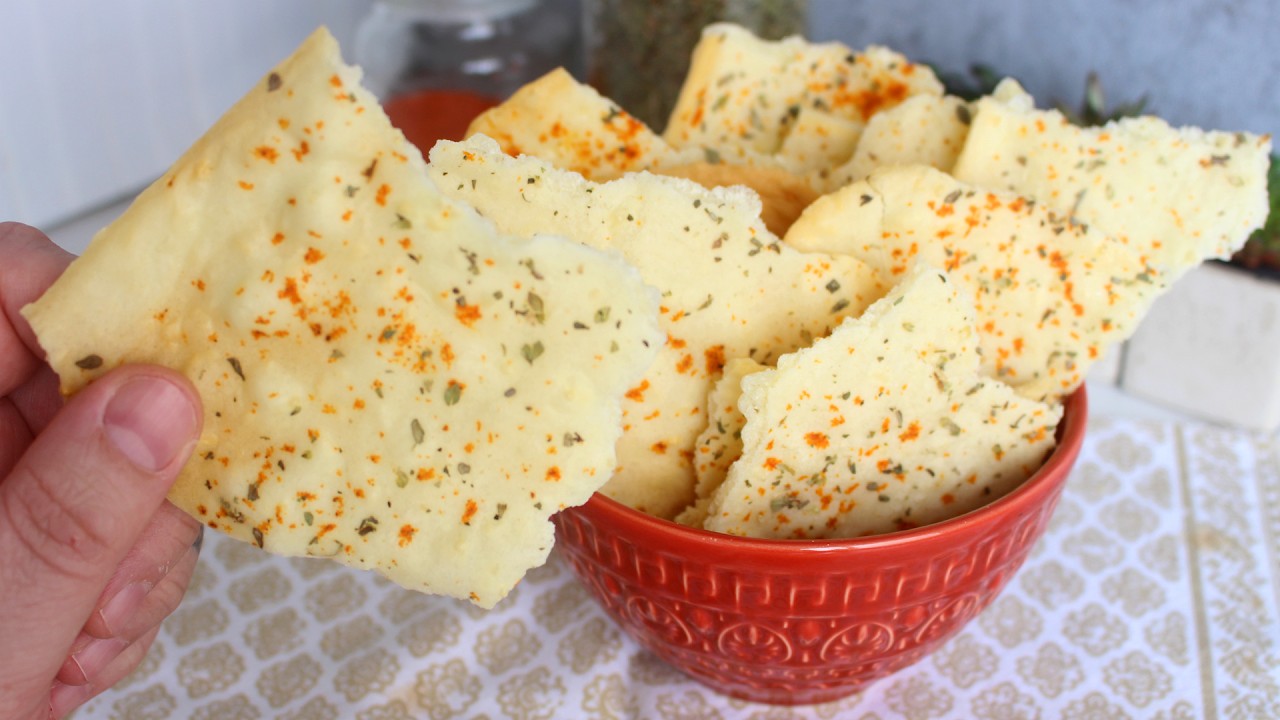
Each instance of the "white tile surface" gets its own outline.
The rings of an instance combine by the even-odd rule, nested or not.
[[[1132,394],[1200,417],[1254,430],[1275,431],[1280,425],[1280,284],[1259,279],[1237,270],[1213,264],[1198,267],[1178,281],[1153,307],[1129,343],[1122,385]]]

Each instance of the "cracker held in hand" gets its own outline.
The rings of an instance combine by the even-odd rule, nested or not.
[[[77,260],[41,300],[25,311],[69,394],[122,362],[153,362],[181,370],[195,383],[205,403],[204,434],[170,499],[207,525],[278,554],[330,557],[356,567],[372,568],[408,588],[466,598],[490,608],[530,569],[544,561],[554,540],[550,514],[585,501],[613,472],[624,390],[634,386],[660,344],[653,293],[620,260],[559,238],[521,240],[501,235],[471,208],[444,198],[426,177],[423,161],[358,84],[359,70],[343,65],[333,38],[321,29],[238,103]]]
[[[943,269],[974,298],[984,374],[1010,385],[1025,397],[1041,400],[1064,398],[1082,383],[1090,367],[1114,345],[1129,337],[1162,287],[1159,276],[1130,249],[1088,226],[1071,223],[1067,218],[1013,193],[986,190],[961,182],[943,172],[922,166],[893,166],[875,171],[870,177],[824,197],[810,206],[786,236],[786,242],[802,250],[853,254],[888,278],[900,278],[920,259]]]
[[[1032,475],[1051,451],[1062,408],[1022,398],[1002,383],[981,377],[972,309],[962,290],[942,271],[921,263],[886,297],[809,348],[781,358],[776,368],[746,376],[740,407],[746,419],[742,432],[743,451],[710,503],[705,529],[743,536],[785,539],[854,537],[911,528],[951,518],[1001,497]]]
[[[1207,131],[1196,128],[1174,128],[1157,117],[1124,118],[1099,127],[1078,127],[1056,110],[1037,110],[1016,99],[1020,93],[1003,86],[1016,85],[1007,79],[992,97],[981,98],[975,105],[967,140],[952,172],[959,179],[982,187],[1007,189],[1034,200],[1075,222],[1088,224],[1134,249],[1170,283],[1206,258],[1227,259],[1265,220],[1268,212],[1267,175],[1271,138],[1240,132]]]
[[[707,189],[687,180],[639,172],[599,185],[533,157],[510,158],[488,137],[475,136],[462,143],[441,142],[432,149],[429,170],[442,191],[490,216],[503,231],[525,236],[546,232],[560,234],[595,248],[620,252],[660,294],[660,323],[667,336],[656,362],[626,396],[618,475],[603,489],[613,498],[651,514],[669,518],[693,501],[693,445],[706,423],[705,402],[711,385],[728,359],[747,357],[766,364],[821,337],[848,315],[856,315],[886,291],[876,274],[855,258],[800,252],[785,245],[761,224],[759,198],[743,188]],[[609,308],[591,308],[607,319]]]

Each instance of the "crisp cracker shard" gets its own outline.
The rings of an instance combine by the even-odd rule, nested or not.
[[[205,404],[205,432],[170,497],[206,525],[278,554],[330,557],[351,566],[372,568],[408,588],[460,597],[490,608],[532,567],[543,563],[553,543],[552,512],[583,502],[612,475],[623,396],[647,369],[664,337],[656,327],[656,297],[621,260],[560,238],[517,239],[502,235],[473,209],[443,197],[426,176],[425,165],[359,84],[359,71],[342,63],[334,38],[320,29],[236,105],[118,220],[103,232],[40,301],[24,310],[69,394],[123,362],[151,362],[179,369],[197,385]]]
[[[943,171],[950,171],[964,145],[970,119],[970,105],[959,97],[917,94],[896,106],[877,113],[870,118],[849,161],[831,171],[825,187],[834,190],[865,178],[878,168],[893,165],[927,165]]]
[[[1002,496],[1033,475],[1053,447],[1062,407],[1024,399],[1000,382],[979,376],[977,339],[970,302],[945,272],[920,262],[900,285],[856,319],[851,319],[807,349],[781,357],[776,367],[749,375],[742,381],[743,451],[710,502],[704,527],[709,530],[743,536],[785,539],[852,537],[918,527],[962,514]]]
[[[484,112],[472,121],[466,135],[482,134],[495,139],[509,155],[529,154],[549,160],[558,166],[597,181],[612,179],[626,172],[647,169],[672,157],[674,150],[643,123],[589,86],[579,82],[563,69],[557,69],[524,86],[501,104]]]
[[[693,447],[706,422],[704,406],[711,385],[728,359],[748,357],[765,364],[824,335],[847,315],[856,315],[885,292],[876,274],[855,258],[800,252],[782,243],[761,224],[759,198],[743,188],[706,189],[690,181],[644,173],[633,174],[605,183],[595,183],[534,157],[510,157],[491,139],[477,134],[463,143],[438,143],[431,152],[430,172],[443,191],[492,217],[503,230],[518,235],[554,232],[599,249],[619,251],[661,295],[660,323],[667,337],[652,368],[627,393],[617,475],[604,489],[613,499],[667,519],[693,501]],[[600,319],[591,322],[610,322],[610,308],[590,308]]]
[[[1084,380],[1090,367],[1113,346],[1131,335],[1153,300],[1165,287],[1160,276],[1134,251],[1099,232],[1013,193],[979,188],[925,166],[890,166],[822,198],[807,208],[785,237],[787,243],[804,250],[852,254],[895,282],[920,260],[942,268],[974,298],[984,374],[1014,387],[1023,396],[1038,400],[1059,399],[1073,392]]]
[[[549,73],[521,88],[510,99],[475,118],[466,135],[482,134],[494,139],[507,155],[529,154],[598,182],[614,179],[626,173],[646,170],[660,174],[690,179],[706,187],[745,185],[761,196],[762,218],[771,231],[780,236],[803,209],[819,195],[811,180],[784,168],[776,158],[753,154],[725,163],[713,149],[675,150],[653,131],[591,87],[577,81],[562,68]]]
[[[695,527],[701,527],[705,520],[712,497],[727,476],[729,469],[742,453],[741,433],[746,420],[739,408],[743,378],[767,368],[749,358],[738,358],[728,362],[721,377],[714,383],[707,400],[707,426],[698,437],[695,452],[695,470],[697,481],[695,489],[695,502],[675,517],[676,522]]]
[[[1268,210],[1266,177],[1271,143],[1269,136],[1173,127],[1157,117],[1124,118],[1099,127],[1077,127],[1057,110],[1034,110],[1017,84],[1006,79],[993,95],[976,101],[965,145],[951,172],[959,179],[982,187],[1006,189],[1035,200],[1075,222],[1091,225],[1135,250],[1170,282],[1205,259],[1229,257],[1266,218]]]
[[[674,148],[710,148],[729,161],[754,154],[775,156],[795,171],[820,174],[849,160],[870,117],[917,94],[941,95],[943,87],[929,67],[915,64],[887,48],[873,46],[857,53],[841,43],[810,43],[797,36],[775,41],[761,39],[742,27],[726,23],[708,25],[692,54],[691,65],[662,137]]]

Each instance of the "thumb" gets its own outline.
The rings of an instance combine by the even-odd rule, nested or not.
[[[0,696],[15,691],[23,696],[32,690],[21,678],[37,685],[34,691],[47,696],[49,684],[112,574],[159,506],[198,439],[202,417],[197,393],[185,379],[171,371],[151,366],[124,366],[102,377],[73,397],[32,444],[0,486],[0,636],[7,651],[0,654]]]

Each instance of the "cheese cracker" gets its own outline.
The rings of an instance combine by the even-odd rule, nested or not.
[[[550,514],[586,501],[612,474],[623,394],[649,365],[658,344],[655,296],[619,259],[559,238],[510,239],[466,205],[445,198],[426,177],[421,157],[391,125],[322,29],[264,78],[93,243],[39,301],[24,310],[68,394],[122,363],[151,362],[178,369],[196,383],[205,404],[204,432],[170,499],[203,523],[276,554],[330,557],[353,567],[372,568],[408,588],[460,597],[491,608],[529,569],[544,562],[554,540]]]
[[[877,274],[855,258],[800,252],[785,245],[761,224],[758,196],[742,188],[707,189],[689,181],[642,172],[605,183],[594,183],[533,157],[511,158],[489,138],[475,136],[462,143],[439,143],[431,152],[430,172],[444,192],[493,217],[501,229],[519,235],[554,232],[596,248],[620,252],[661,295],[660,320],[667,337],[654,366],[626,396],[624,434],[619,447],[619,471],[604,489],[612,498],[667,519],[692,502],[694,487],[693,458],[695,440],[706,424],[704,409],[708,391],[728,358],[747,357],[768,365],[782,354],[810,344],[849,315],[855,315],[886,291]]]
[[[1090,368],[1111,347],[1130,336],[1155,297],[1164,287],[1160,277],[1131,250],[1092,228],[1078,224],[1016,194],[977,188],[926,166],[893,166],[874,171],[870,177],[820,199],[808,208],[786,236],[787,243],[805,250],[852,254],[878,270],[885,277],[900,278],[920,259],[942,268],[974,297],[984,373],[1015,387],[1021,395],[1035,399],[1057,399],[1077,389]]]
[[[978,349],[971,303],[945,273],[921,262],[883,299],[809,348],[782,357],[776,367],[745,377],[740,407],[746,419],[742,432],[743,452],[708,505],[705,529],[750,537],[789,539],[853,537],[918,527],[959,515],[1005,495],[1037,470],[1052,447],[1062,408],[1022,398],[1000,382],[978,376]]]
[[[958,179],[978,186],[1010,190],[1032,199],[1074,222],[1090,225],[1134,249],[1169,282],[1207,258],[1227,259],[1267,217],[1268,208],[1266,176],[1271,142],[1269,136],[1173,127],[1157,117],[1124,118],[1099,127],[1077,127],[1057,110],[1037,110],[1023,102],[1012,101],[998,95],[977,100],[965,145],[952,171]]]
[[[791,169],[822,172],[847,161],[867,121],[875,114],[919,93],[940,95],[943,87],[931,70],[885,48],[874,46],[858,53],[839,43],[810,43],[797,36],[777,41],[764,40],[736,25],[721,23],[706,27],[691,57],[691,65],[662,137],[674,148],[711,148],[727,160],[752,153],[779,156]]]

